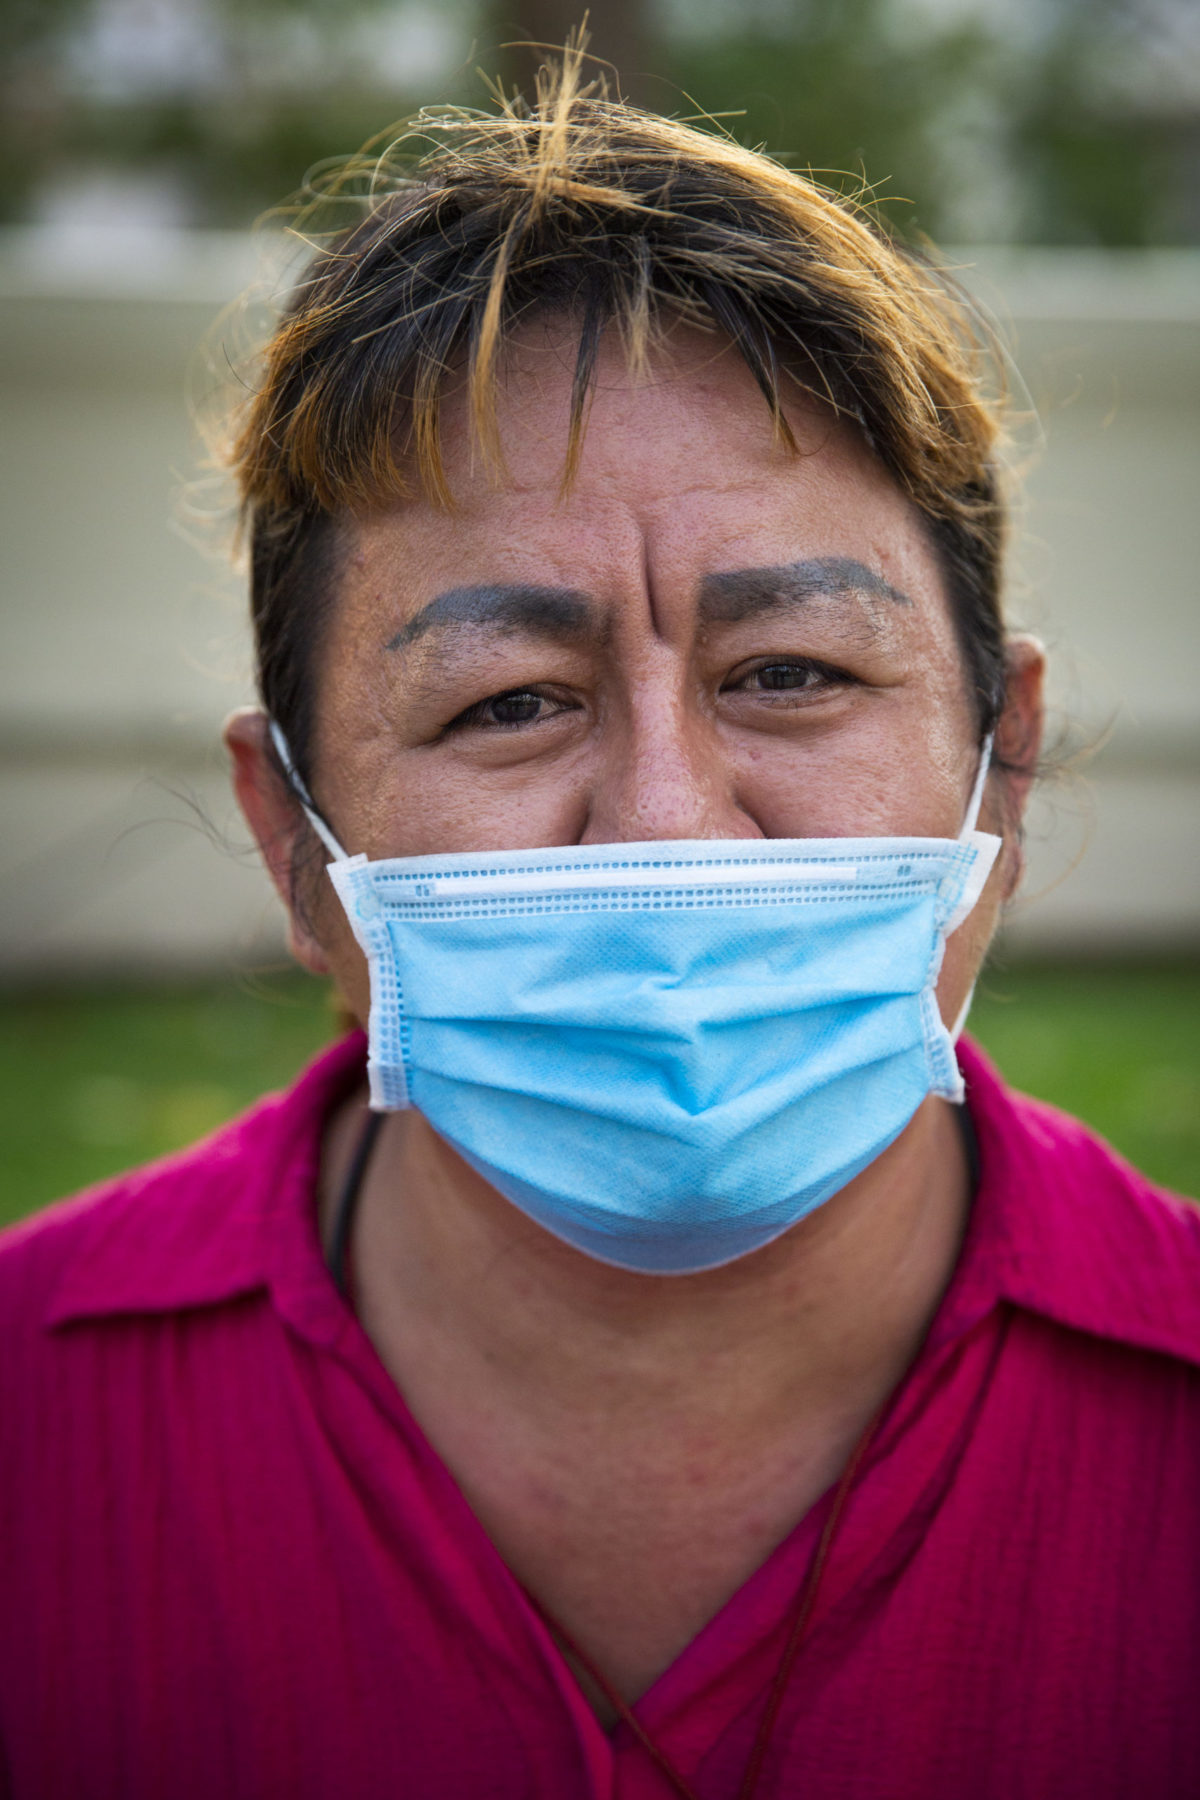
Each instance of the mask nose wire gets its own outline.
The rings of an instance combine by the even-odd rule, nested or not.
[[[347,854],[332,831],[319,813],[308,789],[295,766],[286,738],[278,724],[270,719],[269,726],[272,742],[282,765],[288,783],[300,804],[310,825],[335,861],[347,861]]]

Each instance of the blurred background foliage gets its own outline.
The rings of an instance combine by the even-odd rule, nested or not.
[[[619,66],[628,97],[665,112],[719,114],[731,134],[854,184],[865,170],[897,223],[951,242],[1122,245],[1200,243],[1200,7],[1195,0],[740,0],[599,0],[589,15],[592,53]],[[480,71],[528,89],[536,55],[511,40],[560,43],[583,9],[555,0],[484,0],[0,0],[0,145],[5,169],[0,216],[11,222],[126,223],[130,213],[152,223],[241,227],[296,188],[307,169],[348,151],[424,103],[484,101]]]

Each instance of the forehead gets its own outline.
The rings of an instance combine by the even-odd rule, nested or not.
[[[368,580],[376,576],[413,612],[445,588],[528,581],[620,597],[633,583],[675,598],[717,573],[819,558],[860,562],[885,584],[940,599],[940,571],[920,519],[856,428],[793,385],[784,404],[795,448],[775,433],[767,405],[735,347],[720,336],[685,327],[672,329],[642,371],[631,370],[615,331],[601,345],[576,471],[566,482],[576,343],[570,321],[544,318],[520,330],[508,347],[495,398],[500,464],[483,450],[472,416],[465,378],[451,379],[442,405],[442,444],[453,509],[419,497],[357,524],[355,563]]]
[[[584,410],[581,454],[575,479],[564,488],[575,376],[577,333],[571,320],[552,315],[534,321],[516,333],[506,347],[496,391],[497,436],[504,467],[500,470],[482,453],[471,416],[466,382],[451,382],[443,401],[443,436],[457,499],[474,505],[487,492],[520,494],[551,488],[565,501],[575,489],[615,484],[646,499],[713,479],[754,481],[795,468],[795,458],[773,430],[769,409],[744,361],[728,338],[679,323],[667,328],[641,368],[632,369],[616,329],[608,330],[598,350],[595,379]],[[851,480],[891,483],[856,431],[794,383],[785,383],[785,415],[803,458],[825,450]]]

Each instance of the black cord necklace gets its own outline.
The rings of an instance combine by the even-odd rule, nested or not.
[[[980,1183],[981,1163],[978,1136],[968,1106],[964,1102],[955,1108],[955,1116],[963,1146],[967,1167],[969,1198],[973,1204]]]
[[[365,1174],[384,1114],[380,1112],[370,1111],[366,1118],[340,1192],[334,1214],[333,1227],[327,1253],[327,1265],[335,1283],[344,1297],[348,1295],[348,1258],[350,1237]]]

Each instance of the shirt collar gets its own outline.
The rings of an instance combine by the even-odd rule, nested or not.
[[[1079,1331],[1200,1364],[1200,1207],[1156,1188],[1081,1123],[1051,1107],[1010,1091],[978,1047],[963,1039],[958,1053],[979,1148],[980,1182],[958,1269],[931,1336],[943,1341],[967,1328],[1002,1301]]]
[[[980,1050],[964,1039],[958,1049],[980,1153],[980,1183],[955,1276],[930,1333],[931,1346],[957,1337],[1004,1301],[1083,1332],[1200,1363],[1200,1208],[1154,1188],[1076,1121],[1007,1089]],[[319,1242],[315,1200],[322,1128],[330,1110],[364,1080],[365,1037],[357,1031],[322,1053],[288,1093],[270,1098],[202,1144],[109,1184],[81,1204],[92,1213],[51,1301],[48,1323],[205,1307],[269,1288],[279,1311],[312,1341],[330,1343],[353,1322],[326,1270]]]
[[[269,1097],[228,1126],[189,1149],[110,1182],[76,1204],[91,1215],[77,1235],[75,1252],[56,1287],[47,1316],[49,1324],[132,1313],[157,1313],[215,1305],[269,1286],[286,1303],[324,1280],[315,1203],[323,1124],[334,1106],[364,1080],[366,1039],[358,1030],[323,1052],[286,1093]]]

